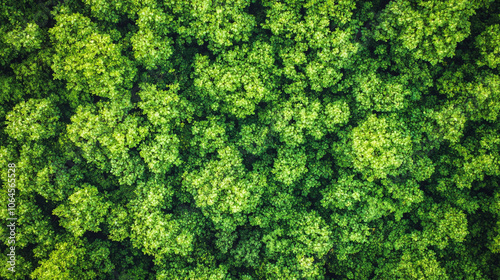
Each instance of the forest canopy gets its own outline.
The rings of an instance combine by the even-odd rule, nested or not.
[[[1,202],[1,279],[91,280],[96,279],[136,280],[205,279],[500,279],[500,0],[281,0],[162,0],[3,0],[0,9],[0,127]]]

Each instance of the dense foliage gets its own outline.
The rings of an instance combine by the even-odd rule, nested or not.
[[[8,218],[8,163],[16,164],[16,272],[7,271],[9,227],[1,226],[1,279],[288,279],[500,279],[500,2],[495,0],[339,0],[241,0],[227,1],[193,0],[21,0],[2,0],[0,14],[0,160],[2,184],[0,218]]]

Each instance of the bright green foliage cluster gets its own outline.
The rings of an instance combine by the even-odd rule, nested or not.
[[[10,228],[0,226],[1,279],[160,279],[284,279],[500,279],[500,241],[500,3],[492,0],[365,0],[361,1],[301,0],[238,0],[234,1],[184,0],[117,0],[21,1],[5,0],[0,11],[0,113],[1,219],[11,217],[7,209],[8,199],[16,198],[16,273],[7,270]],[[8,163],[16,163],[15,192],[9,191]]]

